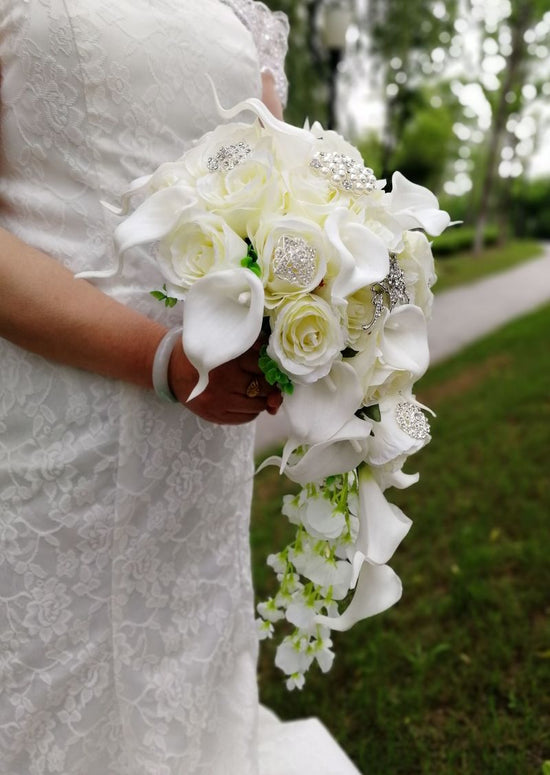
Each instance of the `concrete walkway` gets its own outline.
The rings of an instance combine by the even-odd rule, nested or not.
[[[473,283],[436,294],[428,331],[431,362],[435,363],[457,352],[470,343],[497,329],[507,322],[532,310],[550,300],[550,244],[546,244],[543,257],[520,264],[509,270],[489,276]]]
[[[497,329],[507,322],[527,313],[550,300],[550,244],[546,244],[543,256],[510,269],[469,284],[445,291],[435,296],[431,320],[428,325],[428,338],[432,364],[454,354],[472,342]],[[278,444],[286,432],[281,419],[263,414],[257,422],[256,451],[259,455]]]

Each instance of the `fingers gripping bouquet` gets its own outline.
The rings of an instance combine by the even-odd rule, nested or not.
[[[260,637],[271,637],[278,622],[290,622],[291,630],[277,648],[276,663],[286,675],[288,688],[303,687],[305,673],[314,661],[326,672],[334,661],[330,630],[342,630],[393,605],[401,597],[401,582],[387,564],[412,523],[404,513],[385,499],[388,487],[406,488],[419,478],[402,472],[404,461],[430,440],[429,423],[412,387],[428,366],[426,319],[430,312],[435,275],[428,234],[439,235],[450,222],[432,193],[395,173],[390,194],[363,163],[360,153],[335,133],[316,125],[300,129],[275,119],[258,100],[248,100],[221,114],[229,120],[246,110],[256,114],[254,123],[227,123],[210,132],[178,160],[133,183],[127,198],[139,193],[143,201],[118,228],[115,236],[120,254],[137,244],[157,242],[156,255],[165,290],[156,294],[171,304],[184,300],[183,347],[200,376],[190,399],[206,388],[210,370],[248,350],[264,329],[268,341],[259,361],[268,381],[284,391],[283,409],[291,429],[281,456],[266,460],[303,487],[297,496],[284,498],[283,513],[296,527],[295,541],[267,559],[280,581],[276,596],[258,605]]]

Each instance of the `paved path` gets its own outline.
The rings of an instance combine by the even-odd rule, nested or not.
[[[470,343],[495,330],[505,323],[530,311],[550,300],[550,243],[545,245],[545,252],[542,257],[523,263],[516,267],[469,284],[445,291],[435,296],[432,317],[429,323],[428,334],[431,362],[435,363],[457,352]],[[260,453],[276,445],[285,433],[280,418],[262,415],[257,424],[256,451]]]
[[[466,345],[497,329],[505,323],[530,311],[550,300],[550,245],[546,245],[544,256],[524,263],[513,268],[467,285],[444,291],[435,296],[432,317],[429,323],[429,344],[432,363],[438,362],[462,349]]]

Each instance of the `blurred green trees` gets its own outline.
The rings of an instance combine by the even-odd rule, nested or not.
[[[362,86],[361,61],[369,61],[370,72],[376,73],[376,89],[371,96],[381,104],[382,124],[351,136],[379,177],[390,177],[394,169],[436,191],[454,218],[461,218],[477,230],[478,247],[488,222],[497,226],[501,241],[510,233],[548,238],[550,215],[550,178],[537,181],[540,171],[532,168],[532,160],[550,124],[550,8],[548,0],[504,0],[496,4],[469,0],[459,5],[456,0],[376,0],[353,0],[357,14],[342,80],[342,92]],[[291,87],[286,119],[300,126],[307,117],[326,123],[328,65],[314,56],[315,16],[321,0],[266,0],[270,7],[286,12],[292,25],[287,70]],[[343,115],[356,98],[341,106]],[[360,127],[359,119],[351,124]]]

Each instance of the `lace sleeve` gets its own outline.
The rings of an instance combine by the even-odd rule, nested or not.
[[[238,18],[252,33],[258,53],[262,72],[269,72],[273,75],[277,93],[283,105],[286,105],[288,90],[288,83],[284,69],[284,63],[288,48],[289,25],[287,15],[280,11],[273,12],[262,2],[254,0],[221,0],[231,7]]]

